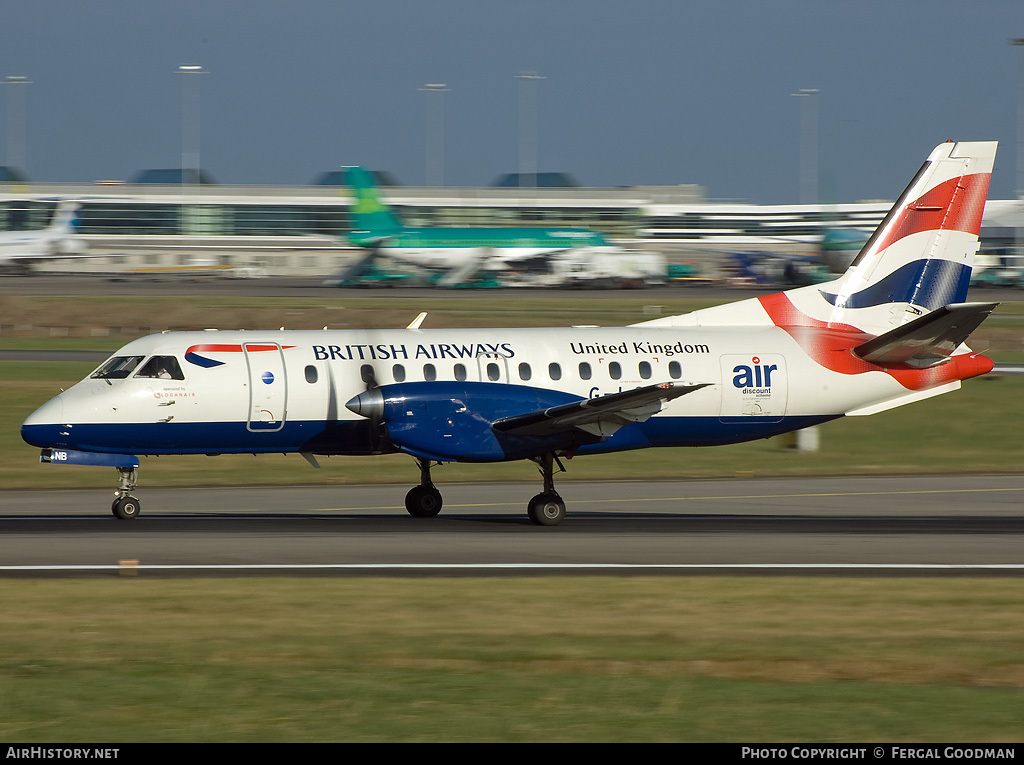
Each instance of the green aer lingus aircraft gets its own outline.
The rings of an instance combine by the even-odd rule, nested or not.
[[[350,167],[346,172],[355,199],[350,211],[353,225],[347,239],[354,245],[371,250],[366,258],[350,270],[363,266],[378,255],[425,270],[445,273],[437,284],[448,286],[467,281],[480,270],[510,268],[531,261],[536,271],[539,258],[540,267],[555,279],[572,277],[591,279],[658,279],[664,276],[664,265],[661,258],[645,252],[631,252],[609,242],[603,234],[583,228],[503,227],[406,227],[380,196],[372,175],[362,167]]]

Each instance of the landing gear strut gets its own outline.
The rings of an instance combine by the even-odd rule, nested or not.
[[[118,487],[115,491],[115,498],[111,506],[111,511],[114,516],[122,520],[135,519],[141,511],[141,506],[139,500],[131,494],[137,488],[137,468],[118,467],[119,479]]]
[[[538,465],[543,478],[543,491],[531,499],[528,505],[528,516],[533,523],[544,526],[553,526],[558,524],[564,519],[566,510],[564,501],[554,488],[553,474],[555,466],[563,473],[565,468],[553,453],[548,453],[533,459]],[[420,518],[435,517],[440,512],[443,503],[441,494],[432,482],[430,472],[432,465],[431,460],[416,458],[420,471],[420,484],[410,489],[405,498],[405,506],[410,515]]]
[[[420,485],[413,487],[407,494],[405,500],[406,508],[410,515],[420,518],[434,517],[440,512],[443,502],[439,491],[432,483],[430,473],[431,464],[429,460],[417,458],[417,463],[420,469],[421,477]]]
[[[531,521],[537,525],[551,526],[559,524],[565,518],[565,503],[555,489],[553,479],[553,467],[556,463],[560,471],[564,472],[564,468],[554,454],[549,453],[535,459],[542,473],[544,486],[542,493],[537,495],[531,499],[528,505],[528,514]]]

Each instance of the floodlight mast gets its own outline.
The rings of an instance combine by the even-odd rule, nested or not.
[[[8,87],[7,92],[7,132],[6,163],[9,168],[26,171],[26,87],[33,82],[26,76],[20,75],[7,75],[2,82],[3,85],[20,87]]]
[[[427,96],[427,130],[426,153],[426,169],[425,182],[427,186],[440,187],[444,185],[444,93],[449,92],[450,88],[445,83],[428,83],[418,89],[422,92],[439,94],[435,98]],[[432,102],[436,102],[433,106],[433,114],[431,108]]]

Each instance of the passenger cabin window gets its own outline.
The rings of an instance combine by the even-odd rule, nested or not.
[[[95,379],[125,379],[140,364],[145,356],[118,356],[112,357],[103,364],[90,376]]]
[[[488,380],[493,381],[498,381],[500,378],[500,371],[498,365],[495,363],[488,363],[486,367],[486,371]]]
[[[467,373],[466,368],[462,363],[454,365],[454,376],[457,381],[465,381],[467,378]]]
[[[669,364],[669,372],[670,376],[674,379],[680,379],[682,375],[681,366],[678,361],[671,361]]]
[[[521,380],[526,381],[530,380],[532,375],[531,369],[529,364],[524,362],[525,363],[520,363],[518,368],[519,374]]]
[[[406,378],[406,373],[403,365],[399,364],[395,364],[392,371],[393,373],[393,378],[395,382],[403,382]]]
[[[581,362],[578,367],[580,378],[584,380],[589,380],[592,375],[591,365],[587,362]]]
[[[154,378],[163,379],[184,380],[184,376],[175,356],[152,356],[144,365],[135,376],[141,378]]]
[[[641,361],[639,364],[639,373],[641,378],[646,380],[651,378],[652,374],[652,369],[650,363],[646,361]]]
[[[305,380],[309,383],[316,383],[318,379],[318,371],[316,367],[312,365],[307,365],[304,370]]]
[[[548,370],[549,376],[551,380],[560,380],[562,374],[560,366],[558,363],[549,363]]]
[[[609,363],[609,373],[611,378],[616,380],[621,378],[621,365],[617,362],[614,361]]]
[[[361,381],[367,384],[375,383],[375,375],[373,367],[369,365],[362,365],[360,368],[360,375]]]
[[[436,369],[434,365],[428,363],[423,366],[423,375],[425,381],[435,381],[437,376]]]

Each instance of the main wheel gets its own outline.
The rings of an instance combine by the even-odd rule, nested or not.
[[[543,493],[533,497],[528,506],[528,514],[531,521],[536,524],[546,526],[558,525],[565,517],[565,504],[561,497],[554,493]]]
[[[405,500],[406,508],[410,515],[420,518],[436,517],[444,504],[440,492],[433,486],[418,485],[412,488],[407,494]]]
[[[112,505],[111,510],[114,516],[123,520],[134,519],[140,514],[141,506],[137,498],[129,496],[122,496],[115,500]]]

